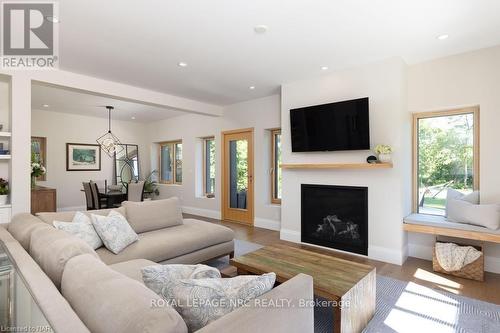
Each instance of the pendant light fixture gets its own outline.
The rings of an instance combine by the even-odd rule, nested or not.
[[[111,111],[115,108],[112,106],[105,106],[108,111],[108,132],[103,135],[96,140],[101,147],[101,149],[105,151],[110,157],[114,157],[114,155],[120,153],[124,148],[120,141],[111,131]]]

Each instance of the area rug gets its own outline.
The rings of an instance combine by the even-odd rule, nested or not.
[[[376,312],[373,318],[363,332],[368,333],[451,333],[500,333],[500,306],[485,302],[422,286],[416,283],[402,281],[383,276],[377,274]],[[332,308],[326,307],[316,307],[315,312],[315,333],[331,332],[333,327]],[[235,240],[235,257],[260,249],[261,245],[241,240]],[[226,267],[229,263],[227,258],[213,260],[209,264],[220,269]]]

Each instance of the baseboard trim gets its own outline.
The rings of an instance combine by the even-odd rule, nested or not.
[[[371,259],[377,260],[398,265],[402,265],[405,260],[405,253],[404,248],[400,251],[388,248],[377,246],[369,245],[368,250],[368,257]]]
[[[301,243],[301,233],[297,231],[294,230],[281,228],[280,231],[280,239],[288,241],[297,243]]]
[[[220,211],[206,209],[194,207],[187,206],[183,206],[182,209],[183,213],[184,213],[201,216],[209,218],[217,219],[221,219],[221,215]]]
[[[204,217],[216,219],[221,219],[221,215],[220,211],[205,209],[189,206],[183,206],[182,209],[183,213],[185,213]],[[257,227],[275,231],[280,231],[280,221],[271,220],[262,218],[256,217],[254,221],[254,226]]]
[[[260,218],[256,217],[254,220],[254,226],[257,227],[275,231],[280,231],[280,221],[271,220],[269,219]]]
[[[408,246],[409,252],[409,256],[432,261],[432,255],[433,247],[424,245],[410,243]],[[493,273],[500,274],[500,258],[496,257],[489,256],[485,256],[485,271]]]

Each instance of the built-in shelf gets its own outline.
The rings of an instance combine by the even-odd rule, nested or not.
[[[309,163],[305,164],[285,163],[286,164],[281,164],[281,168],[286,169],[384,169],[393,168],[393,163],[376,163],[372,164],[368,163],[321,163],[317,164]]]
[[[12,133],[11,135],[11,132],[1,132],[0,130],[0,137],[11,137]]]
[[[0,155],[0,160],[9,160],[11,159],[11,155]]]
[[[0,209],[9,208],[11,208],[11,204],[3,204],[5,205],[0,205]]]

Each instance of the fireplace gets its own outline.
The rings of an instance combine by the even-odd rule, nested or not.
[[[319,185],[301,184],[301,242],[319,245],[365,255],[368,255],[368,187],[360,187]]]

